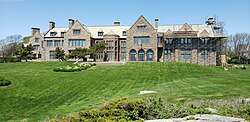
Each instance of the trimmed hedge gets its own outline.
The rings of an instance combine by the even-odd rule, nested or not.
[[[8,80],[3,77],[0,76],[0,86],[7,86],[11,84],[11,81]]]
[[[92,67],[92,66],[96,66],[96,64],[94,63],[92,64],[81,64],[83,65],[79,64],[74,64],[69,66],[69,65],[65,67],[61,68],[56,68],[52,70],[55,72],[73,72],[85,70]]]
[[[9,62],[14,62],[12,63],[16,62],[20,62],[20,60],[18,58],[14,57],[0,57],[0,63],[4,63],[4,62],[8,63]]]

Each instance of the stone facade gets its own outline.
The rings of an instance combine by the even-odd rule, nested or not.
[[[68,54],[76,48],[89,48],[94,44],[100,42],[105,42],[107,45],[105,52],[98,53],[97,61],[150,61],[157,62],[155,61],[176,62],[183,62],[204,65],[220,65],[221,60],[220,57],[220,40],[226,37],[222,36],[217,36],[214,30],[214,25],[198,24],[191,25],[186,23],[182,25],[173,25],[163,26],[159,25],[159,19],[155,19],[155,27],[150,24],[144,16],[140,16],[134,23],[132,26],[121,26],[119,21],[112,26],[86,26],[82,24],[77,20],[69,19],[69,27],[61,28],[56,27],[54,22],[50,21],[49,24],[49,29],[43,36],[40,32],[40,28],[32,28],[32,36],[30,39],[30,43],[38,48],[38,44],[40,46],[38,50],[34,50],[34,54],[36,54],[37,60],[55,60],[52,53],[56,47],[60,47]]]

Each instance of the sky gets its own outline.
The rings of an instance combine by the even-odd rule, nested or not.
[[[56,24],[56,27],[68,27],[68,19],[71,18],[78,20],[85,25],[90,26],[113,25],[113,21],[120,21],[122,25],[132,25],[140,15],[143,15],[153,26],[155,18],[159,18],[159,25],[176,24],[182,24],[186,23],[193,24],[204,24],[207,18],[217,16],[217,20],[224,23],[226,32],[228,35],[238,33],[250,33],[250,0],[0,0],[0,39],[3,39],[8,36],[14,34],[19,34],[23,36],[29,36],[31,33],[31,27],[39,27],[42,32],[47,32],[49,25],[49,21],[53,20]]]

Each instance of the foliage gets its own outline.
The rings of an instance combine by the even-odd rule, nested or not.
[[[6,63],[10,62],[15,63],[16,62],[20,62],[20,60],[16,57],[12,57],[8,56],[6,57],[0,57],[0,63]]]
[[[11,81],[8,80],[1,76],[0,77],[0,86],[7,86],[11,84]]]
[[[168,62],[129,62],[121,66],[98,66],[79,72],[67,73],[69,72],[55,72],[51,70],[60,67],[65,67],[73,64],[69,62],[29,62],[25,63],[0,63],[0,75],[11,81],[14,85],[10,87],[0,88],[0,115],[1,121],[45,121],[52,118],[60,118],[74,114],[81,111],[97,109],[102,104],[106,101],[111,101],[123,97],[128,97],[128,99],[154,98],[155,99],[162,98],[163,105],[167,104],[176,103],[176,101],[196,100],[200,101],[202,99],[207,100],[226,99],[240,96],[249,98],[250,94],[249,86],[250,72],[249,68],[245,70],[231,69],[224,71],[222,67],[208,66],[202,66],[186,63]],[[141,90],[152,90],[157,92],[153,94],[137,95]],[[172,115],[167,114],[160,108],[158,116],[164,118]],[[155,106],[150,107],[149,103],[149,111],[153,111],[148,115],[154,115]],[[222,102],[218,101],[218,106],[223,106]],[[233,111],[237,111],[237,107],[235,107]],[[199,105],[199,101],[194,107]],[[136,116],[136,111],[132,114]],[[247,111],[246,108],[241,110]],[[161,106],[160,101],[158,105]],[[171,111],[176,108],[172,108]],[[211,106],[209,107],[216,108]]]
[[[57,60],[58,58],[59,62],[60,60],[63,61],[64,60],[65,52],[62,48],[56,47],[55,52],[55,56]]]
[[[99,42],[101,43],[96,43],[92,46],[90,48],[90,52],[91,56],[95,59],[93,60],[96,61],[97,53],[100,52],[104,52],[104,51],[106,47],[106,43],[104,42]]]
[[[85,70],[92,67],[92,66],[96,66],[96,64],[94,63],[92,64],[76,64],[69,66],[69,65],[65,67],[61,68],[57,68],[53,69],[53,71],[58,72],[73,72]]]
[[[23,42],[21,43],[28,44],[29,42],[29,38],[30,40],[31,36],[25,36],[27,37],[23,37]]]
[[[27,63],[28,61],[27,60],[30,59],[30,61],[33,57],[32,53],[33,54],[32,50],[33,52],[34,48],[31,43],[30,45],[29,43],[29,45],[26,46],[28,47],[24,47],[24,44],[21,49],[19,49],[16,53],[17,58],[20,60],[25,60]]]
[[[72,51],[68,56],[67,54],[67,59],[78,58],[83,59],[81,60],[86,61],[86,56],[89,55],[90,49],[86,48],[76,48],[76,49]]]
[[[205,100],[183,101],[177,101],[173,102],[161,99],[161,98],[156,99],[154,98],[140,99],[136,99],[120,98],[122,99],[115,100],[108,103],[104,104],[104,106],[96,110],[92,110],[84,111],[80,112],[77,116],[66,117],[68,121],[98,121],[102,120],[109,121],[117,121],[121,120],[130,121],[140,121],[154,119],[182,118],[189,115],[202,114],[211,114],[211,111],[208,110],[207,107],[211,107],[217,110],[219,115],[236,117],[250,119],[250,102],[245,102],[245,98],[230,99],[222,100]],[[186,118],[189,120],[193,120],[195,118]]]

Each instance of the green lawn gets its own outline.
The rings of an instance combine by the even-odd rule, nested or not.
[[[35,121],[42,121],[53,118],[61,117],[78,112],[82,110],[92,109],[96,108],[106,101],[123,97],[137,98],[138,97],[161,97],[171,100],[194,99],[223,99],[231,97],[237,97],[241,96],[246,97],[250,97],[250,70],[239,70],[235,69],[224,72],[222,67],[212,67],[181,63],[161,63],[157,62],[153,63],[128,63],[124,66],[96,66],[81,72],[52,72],[53,68],[64,66],[70,64],[66,62],[29,62],[27,63],[16,63],[0,64],[0,75],[13,82],[12,85],[7,87],[0,87],[0,121],[12,120]],[[146,95],[138,95],[140,90],[153,90],[158,93]]]

